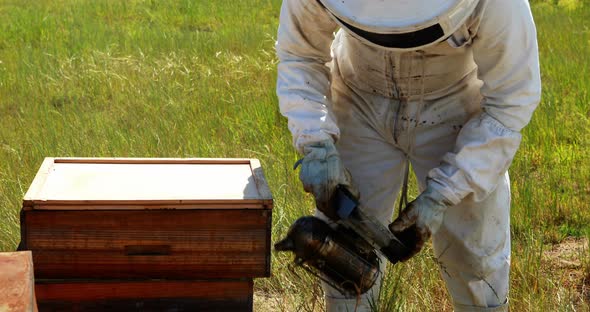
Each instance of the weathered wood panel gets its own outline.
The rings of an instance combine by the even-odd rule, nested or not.
[[[37,311],[34,288],[34,279],[32,258],[30,252],[8,252],[4,253],[0,253],[0,312],[26,312]]]
[[[107,281],[100,282],[94,281],[40,281],[36,286],[39,309],[44,312],[61,311],[173,311],[177,312],[186,311],[252,311],[253,284],[251,280],[209,280],[205,281]]]
[[[21,218],[23,237],[20,248],[33,251],[34,258],[36,278],[91,278],[108,279],[131,278],[181,279],[265,277],[270,275],[270,229],[271,219],[270,210],[259,209],[253,210],[232,209],[228,210],[146,210],[68,211],[24,210]]]

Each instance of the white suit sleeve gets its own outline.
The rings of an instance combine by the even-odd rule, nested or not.
[[[483,97],[483,112],[469,120],[464,126],[458,136],[454,151],[445,155],[441,166],[429,172],[429,185],[439,191],[448,199],[455,204],[472,193],[476,201],[482,200],[495,189],[500,177],[504,175],[512,161],[521,141],[520,131],[527,125],[540,100],[541,87],[536,31],[528,0],[481,0],[479,6],[480,13],[470,28],[474,35],[472,45],[474,59],[478,67],[478,76],[483,82],[481,93]]]
[[[288,118],[288,126],[293,136],[293,143],[298,151],[302,152],[303,146],[309,143],[330,139],[336,140],[339,136],[339,130],[331,114],[326,101],[329,93],[329,69],[325,64],[331,60],[330,47],[333,40],[333,33],[338,27],[325,10],[316,0],[284,0],[282,4],[276,47],[277,54],[279,61],[277,83],[277,92],[281,114]]]

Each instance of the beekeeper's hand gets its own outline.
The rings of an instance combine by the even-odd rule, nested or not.
[[[395,221],[388,226],[391,232],[403,242],[410,251],[407,255],[403,256],[400,260],[405,261],[409,259],[420,251],[427,240],[439,230],[443,220],[444,213],[451,204],[442,194],[429,186],[426,190],[422,193],[403,210]]]
[[[351,193],[355,194],[351,186],[351,179],[349,174],[342,164],[339,154],[332,140],[325,140],[306,145],[303,149],[304,157],[296,164],[301,166],[299,177],[303,185],[305,191],[313,194],[318,210],[322,211],[326,216],[333,220],[338,220],[336,212],[337,207],[331,204],[332,197],[337,186],[341,185],[349,189]]]

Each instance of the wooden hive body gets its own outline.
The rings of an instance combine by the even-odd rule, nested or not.
[[[158,288],[162,285],[147,281],[155,279],[173,281],[168,287],[214,288],[227,281],[229,289],[237,284],[241,294],[249,287],[250,294],[252,278],[270,276],[270,234],[272,207],[272,198],[258,161],[254,159],[173,159],[99,158],[46,158],[25,197],[21,217],[21,244],[19,249],[32,251],[36,278],[42,280],[38,284],[39,300],[45,300],[50,291],[65,293],[72,290],[71,280],[86,280],[85,285],[94,287],[90,293],[104,293],[105,282],[122,281],[143,281],[135,288],[137,295],[149,293],[145,289]],[[233,298],[240,302],[251,302],[251,298]],[[185,302],[205,302],[200,297]],[[54,299],[51,306],[60,306]],[[84,299],[76,304],[86,304]]]
[[[185,280],[181,281],[169,280],[127,281],[122,280],[114,281],[95,280],[73,281],[41,281],[36,284],[36,289],[38,301],[41,311],[82,311],[86,312],[115,311],[127,312],[132,311],[168,311],[172,312],[207,311],[213,312],[228,311],[252,311],[253,290],[252,279],[247,280]]]

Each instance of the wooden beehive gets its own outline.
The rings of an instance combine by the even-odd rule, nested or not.
[[[52,293],[67,294],[82,284],[71,285],[71,281],[81,281],[94,292],[108,299],[107,282],[117,286],[120,281],[140,281],[134,293],[128,293],[131,304],[155,289],[161,289],[161,285],[151,281],[155,279],[167,281],[168,289],[183,288],[192,289],[210,288],[212,305],[229,295],[221,295],[215,287],[231,289],[228,294],[249,294],[250,297],[237,297],[224,302],[240,302],[251,306],[252,278],[270,276],[270,237],[272,198],[258,161],[254,159],[165,159],[105,158],[46,158],[24,198],[21,216],[21,244],[18,249],[32,251],[36,278],[42,281],[37,285],[39,302],[52,302],[46,309],[51,311],[56,301],[51,299]],[[201,304],[206,296],[186,297],[185,306]],[[84,311],[92,305],[93,301],[71,298],[68,304],[84,305]],[[119,310],[125,310],[123,298],[115,298],[121,305]],[[162,297],[155,301],[141,304],[155,304],[166,299]],[[232,292],[232,286],[240,290]]]
[[[0,312],[30,312],[37,311],[34,288],[34,280],[33,265],[31,253],[27,251],[21,252],[8,252],[0,253]]]

